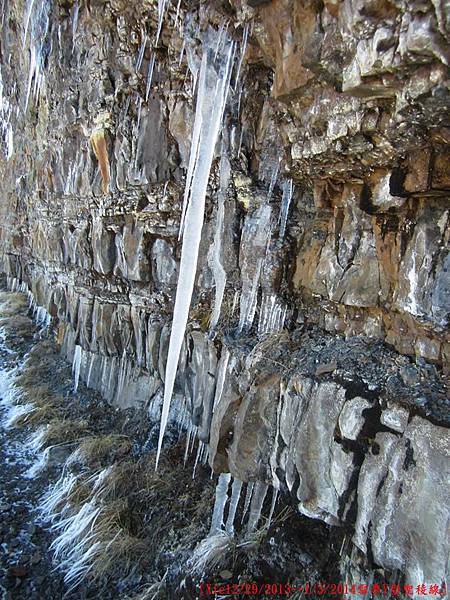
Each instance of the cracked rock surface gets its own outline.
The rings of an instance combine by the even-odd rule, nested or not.
[[[196,121],[198,77],[203,55],[213,56],[226,34],[236,43],[229,93],[209,179],[194,291],[174,389],[174,400],[209,451],[209,463],[216,473],[229,473],[241,482],[261,482],[283,490],[302,514],[346,530],[349,541],[340,565],[349,578],[375,572],[394,578],[399,574],[413,583],[441,583],[448,573],[448,463],[450,410],[448,402],[450,281],[449,234],[449,15],[447,3],[428,0],[305,0],[168,2],[159,30],[157,1],[5,0],[1,3],[0,66],[0,265],[10,284],[23,282],[58,325],[57,340],[68,362],[80,356],[80,379],[117,407],[158,408],[162,400],[175,295],[180,270],[182,205]],[[219,318],[214,323],[213,310],[222,270],[226,277]],[[220,170],[224,154],[229,164],[229,178]]]

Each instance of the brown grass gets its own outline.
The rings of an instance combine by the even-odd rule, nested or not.
[[[92,557],[91,577],[97,579],[112,574],[125,577],[134,569],[157,572],[156,562],[160,553],[173,551],[180,547],[193,548],[207,533],[209,523],[205,516],[210,514],[214,493],[213,484],[207,476],[202,482],[192,480],[191,470],[183,467],[183,451],[182,444],[166,451],[161,459],[159,472],[154,471],[154,455],[143,457],[139,460],[122,460],[110,467],[100,480],[94,475],[85,477],[73,488],[66,501],[78,511],[81,504],[95,499],[95,505],[104,507],[96,521],[89,547],[96,543],[101,543],[101,551]],[[130,441],[123,436],[115,435],[83,440],[80,446],[91,458],[94,463],[125,442],[128,449]],[[158,581],[150,590],[152,595],[142,598],[158,597],[160,586]]]
[[[127,436],[118,434],[108,434],[110,435],[96,436],[83,440],[80,445],[77,452],[78,456],[80,462],[92,469],[96,469],[113,463],[121,459],[130,453],[132,446],[131,440]]]
[[[129,509],[127,503],[122,500],[116,500],[108,505],[98,518],[95,528],[96,536],[96,541],[100,541],[104,546],[104,551],[95,558],[93,564],[94,577],[99,578],[118,570],[125,573],[129,573],[135,565],[141,562],[148,550],[150,539],[130,534],[128,521]]]
[[[12,333],[18,336],[23,337],[29,336],[33,334],[33,323],[31,319],[25,315],[19,314],[15,314],[17,315],[1,318],[0,319],[0,328],[4,328],[8,333]]]
[[[27,360],[25,361],[25,365],[33,363],[33,361],[37,361],[37,363],[41,363],[43,357],[51,355],[57,356],[57,353],[55,349],[54,341],[50,339],[46,339],[48,340],[43,340],[34,345],[28,354]]]
[[[43,404],[30,412],[19,416],[18,418],[14,420],[14,426],[19,427],[31,426],[34,427],[45,424],[52,420],[56,420],[60,416],[61,412],[51,404]]]
[[[54,394],[47,385],[41,385],[35,386],[28,382],[24,385],[21,381],[16,380],[22,389],[22,393],[20,399],[20,403],[33,403],[36,407],[52,406],[56,408],[62,408],[65,404],[64,398],[60,395]]]
[[[21,312],[28,310],[28,302],[27,297],[25,294],[18,292],[13,293],[9,292],[0,292],[0,317],[12,317],[16,315]]]
[[[53,419],[47,426],[43,438],[43,448],[77,441],[88,435],[89,431],[88,423],[83,420],[61,419]]]

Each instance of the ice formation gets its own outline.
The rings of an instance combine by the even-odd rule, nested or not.
[[[224,523],[224,511],[228,498],[228,489],[231,478],[231,476],[228,472],[220,474],[216,488],[215,502],[214,507],[210,532],[210,535],[214,535],[223,529]]]
[[[262,335],[263,334],[277,332],[283,328],[286,315],[286,309],[278,299],[276,294],[264,294],[262,300],[259,317],[258,326],[258,334]]]
[[[224,223],[224,215],[226,194],[231,174],[231,170],[230,163],[223,148],[220,166],[220,187],[218,195],[218,203],[214,238],[209,262],[210,262],[216,284],[215,291],[215,297],[210,326],[210,330],[214,330],[218,322],[226,284],[226,273],[222,263],[222,243]]]
[[[268,488],[267,484],[260,482],[256,482],[253,491],[248,522],[247,525],[247,532],[251,533],[255,531],[261,516],[262,509],[263,505],[267,492]]]
[[[27,110],[32,91],[35,101],[38,100],[44,76],[44,64],[45,60],[46,44],[49,28],[49,18],[52,2],[45,0],[31,0],[28,4],[23,43],[25,47],[29,30],[30,34],[30,55],[29,72],[25,104],[25,111]]]
[[[11,126],[10,120],[12,112],[12,106],[4,91],[1,69],[0,70],[0,144],[4,145],[6,151],[5,154],[6,160],[9,160],[12,156],[14,152],[13,133],[12,124]]]
[[[241,266],[242,290],[240,300],[240,308],[239,331],[248,331],[252,326],[257,306],[257,300],[261,270],[266,253],[267,245],[270,239],[271,208],[267,203],[256,210],[252,215],[247,215],[242,234],[241,251],[242,256],[240,260]]]
[[[227,533],[232,536],[234,533],[234,523],[237,509],[239,501],[241,496],[242,483],[239,479],[234,479],[232,486],[232,493],[230,501],[230,505],[225,528]]]
[[[141,44],[136,61],[135,68],[136,71],[139,71],[142,65],[144,55],[147,42],[148,38],[147,34],[143,34],[142,36],[142,40]]]
[[[76,392],[78,388],[80,376],[81,363],[82,355],[82,347],[76,344],[75,351],[73,361],[72,371],[74,376],[74,392]]]
[[[283,191],[281,208],[280,213],[280,227],[279,236],[281,240],[284,238],[285,234],[288,215],[294,189],[292,179],[286,179],[283,184]]]
[[[164,397],[156,462],[157,467],[168,417],[180,352],[182,347],[195,280],[199,248],[203,223],[206,192],[210,171],[227,97],[230,80],[231,68],[234,52],[234,44],[225,38],[218,56],[214,59],[211,47],[205,44],[200,72],[200,80],[197,98],[196,121],[200,123],[198,127],[198,143],[193,140],[190,163],[191,168],[186,183],[186,204],[180,267],[166,369]]]
[[[248,482],[247,485],[246,494],[244,502],[243,514],[242,516],[241,523],[243,522],[249,507],[250,503],[253,493],[254,486],[254,482]]]
[[[271,524],[276,505],[276,504],[278,497],[278,489],[274,487],[272,489],[272,497],[271,506],[267,523],[267,528],[269,528]]]

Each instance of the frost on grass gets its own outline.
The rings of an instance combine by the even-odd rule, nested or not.
[[[49,522],[56,537],[52,546],[56,566],[64,573],[66,585],[76,588],[82,581],[98,579],[113,572],[124,577],[144,563],[156,565],[161,553],[173,550],[173,537],[167,534],[171,527],[177,527],[177,542],[186,548],[193,548],[207,533],[205,517],[212,500],[212,488],[208,475],[202,486],[192,480],[190,470],[183,468],[182,459],[183,448],[180,444],[162,454],[160,470],[155,473],[153,459],[148,457],[135,460],[115,458],[118,462],[94,471],[84,463],[80,462],[80,453],[76,450],[66,462],[64,473],[59,480],[44,496],[41,503],[41,515]],[[159,539],[159,545],[154,544],[155,539]]]

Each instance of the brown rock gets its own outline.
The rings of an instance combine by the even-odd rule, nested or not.
[[[332,362],[324,364],[320,364],[316,369],[315,373],[316,377],[320,377],[322,375],[334,372],[337,368],[337,363],[336,361],[332,361]]]
[[[27,576],[28,572],[25,566],[19,565],[15,565],[8,568],[8,575],[12,577],[17,577],[22,578]]]

